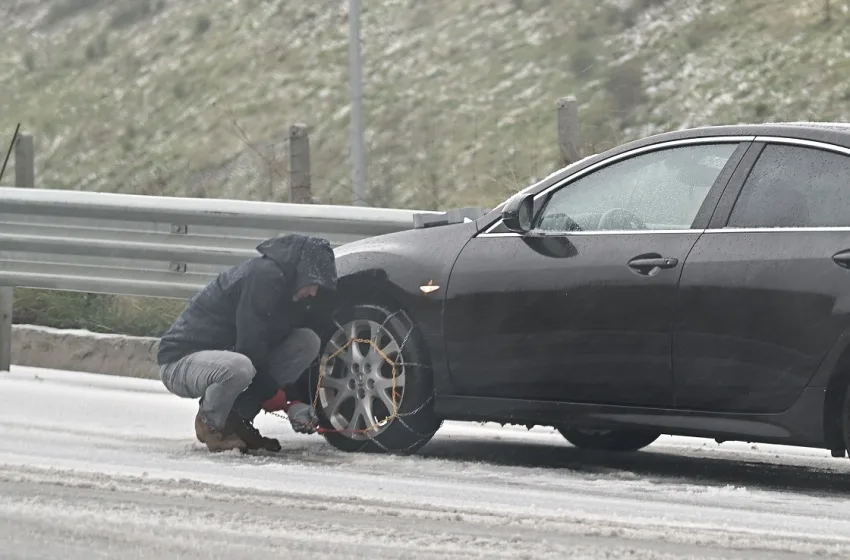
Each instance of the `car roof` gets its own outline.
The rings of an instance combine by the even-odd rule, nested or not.
[[[560,169],[525,189],[529,191],[537,191],[538,187],[545,188],[596,162],[633,149],[674,141],[725,136],[758,137],[777,137],[807,140],[832,144],[850,149],[850,123],[832,122],[777,122],[773,123],[727,125],[697,127],[661,133],[641,138],[616,146],[605,151],[586,157],[580,161]]]
[[[779,136],[828,142],[850,148],[850,123],[834,122],[800,122],[778,122],[697,127],[668,132],[647,137],[636,141],[640,142],[644,140],[667,141],[679,138],[706,137],[722,135],[741,136],[753,135],[758,136]]]

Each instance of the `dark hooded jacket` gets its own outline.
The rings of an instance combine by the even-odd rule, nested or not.
[[[158,354],[158,364],[174,362],[189,354],[203,350],[230,350],[246,355],[252,362],[257,372],[266,372],[270,352],[304,321],[310,302],[293,302],[293,296],[302,287],[313,284],[319,285],[320,297],[335,292],[337,277],[333,250],[326,239],[294,234],[266,240],[257,247],[261,256],[250,259],[223,272],[189,301],[185,309],[161,339]]]

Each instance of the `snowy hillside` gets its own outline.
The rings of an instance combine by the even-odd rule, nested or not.
[[[584,152],[597,151],[644,134],[695,125],[774,120],[850,119],[850,84],[846,79],[850,53],[843,44],[850,34],[848,0],[830,0],[830,21],[825,20],[825,0],[465,0],[370,0],[363,3],[364,104],[368,158],[369,201],[372,205],[432,208],[470,204],[489,205],[556,168],[555,102],[561,96],[575,94],[581,103]],[[10,134],[17,121],[36,135],[38,179],[41,186],[140,193],[287,200],[287,133],[294,121],[310,124],[315,192],[322,202],[349,203],[351,196],[348,163],[347,1],[341,0],[3,0],[1,8],[0,134]]]

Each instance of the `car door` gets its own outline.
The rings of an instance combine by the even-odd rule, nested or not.
[[[446,350],[455,389],[461,395],[657,406],[673,403],[671,359],[673,309],[681,266],[708,220],[730,172],[744,150],[737,141],[717,139],[699,144],[675,145],[626,153],[581,172],[538,198],[543,208],[535,215],[535,228],[527,235],[517,235],[497,226],[475,237],[463,248],[450,275],[444,312]]]
[[[674,339],[674,378],[677,407],[725,412],[777,413],[788,409],[801,394],[817,368],[847,326],[850,307],[850,150],[824,144],[777,139],[753,145],[760,153],[754,164],[742,164],[723,195],[708,230],[702,235],[684,265],[677,305]]]

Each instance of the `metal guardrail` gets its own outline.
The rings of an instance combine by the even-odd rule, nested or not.
[[[359,239],[413,228],[415,211],[408,210],[147,196],[52,190],[0,188],[0,286],[8,286],[179,298],[189,297],[225,268],[257,254],[255,247],[262,240],[290,232],[295,232],[325,237],[335,246]]]
[[[433,212],[378,208],[272,203],[232,200],[163,197],[22,188],[0,188],[0,371],[10,367],[12,287],[21,287],[173,298],[190,298],[222,270],[257,254],[256,247],[262,240],[293,232],[324,237],[336,246],[360,239],[412,228]]]

